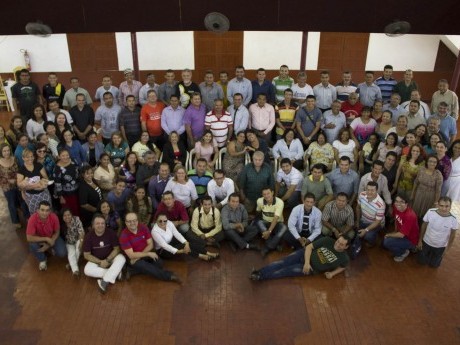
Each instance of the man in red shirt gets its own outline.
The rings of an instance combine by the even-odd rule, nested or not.
[[[413,210],[409,207],[408,202],[405,196],[399,195],[396,198],[393,206],[393,214],[395,221],[395,231],[390,233],[386,234],[382,245],[387,249],[391,251],[394,256],[394,261],[401,262],[409,255],[411,249],[415,248],[419,239],[419,228],[417,216]]]
[[[125,218],[126,228],[122,230],[119,241],[121,249],[122,249],[128,258],[128,266],[126,276],[127,280],[132,274],[146,274],[161,280],[168,281],[172,281],[177,283],[181,283],[180,279],[172,272],[163,269],[163,265],[161,260],[153,250],[154,246],[152,237],[150,232],[146,225],[142,224],[139,224],[137,214],[132,212],[126,214]]]
[[[347,126],[351,125],[350,124],[355,118],[360,117],[362,111],[363,105],[358,101],[359,97],[357,93],[353,92],[348,96],[348,100],[344,101],[341,105],[341,111],[344,113],[347,120]]]
[[[163,110],[165,106],[162,102],[158,102],[157,94],[155,90],[149,90],[147,94],[147,103],[142,107],[141,112],[141,123],[143,131],[148,131],[150,137],[150,141],[160,148],[162,150],[164,141],[163,138],[163,130],[161,126],[161,115]]]
[[[190,227],[189,220],[189,216],[187,211],[184,205],[179,201],[175,199],[173,194],[171,191],[167,191],[162,194],[162,199],[157,208],[154,218],[156,221],[158,214],[164,214],[167,216],[168,220],[172,222],[179,231],[184,235],[189,231]]]
[[[39,270],[43,271],[47,269],[47,260],[45,252],[50,249],[54,250],[55,255],[59,257],[67,257],[67,252],[64,240],[59,236],[60,232],[60,225],[59,220],[56,214],[52,213],[50,203],[47,201],[40,201],[38,210],[29,219],[26,232],[28,242],[31,251],[39,261]]]

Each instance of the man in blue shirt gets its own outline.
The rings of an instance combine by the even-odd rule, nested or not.
[[[339,163],[339,168],[337,168],[328,174],[326,176],[330,181],[335,197],[338,193],[343,192],[349,196],[350,204],[353,204],[356,199],[358,193],[360,180],[359,176],[355,171],[350,168],[351,163],[350,158],[346,156],[341,156]]]
[[[264,68],[259,68],[256,75],[257,79],[252,81],[251,80],[252,88],[252,95],[251,104],[256,103],[258,95],[262,93],[267,96],[267,102],[273,105],[275,104],[275,87],[270,81],[266,79],[266,72]]]

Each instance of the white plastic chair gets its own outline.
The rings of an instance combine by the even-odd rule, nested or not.
[[[223,163],[223,155],[227,153],[227,149],[228,148],[225,147],[221,148],[218,155],[218,159],[216,163],[216,169],[222,169]]]
[[[251,163],[251,159],[249,154],[247,151],[245,154],[245,165]]]
[[[195,149],[191,149],[190,152],[187,152],[186,168],[187,172],[192,169],[193,169],[193,161],[195,154]]]

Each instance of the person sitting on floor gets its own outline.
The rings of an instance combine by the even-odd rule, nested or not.
[[[257,200],[257,212],[260,212],[258,218],[255,222],[255,224],[265,241],[265,245],[260,252],[264,258],[268,253],[276,248],[283,237],[284,233],[287,231],[287,227],[284,223],[283,215],[284,203],[281,199],[274,196],[274,191],[269,187],[264,187],[262,191],[262,197]]]
[[[129,260],[126,273],[126,278],[128,281],[132,274],[145,274],[164,281],[172,281],[180,284],[181,281],[173,272],[163,269],[163,264],[161,260],[153,250],[154,248],[152,236],[146,225],[140,224],[135,213],[130,212],[126,214],[125,220],[126,228],[122,230],[119,241],[120,241],[120,246]]]
[[[393,216],[395,220],[395,231],[386,234],[383,243],[383,247],[391,251],[394,256],[394,261],[401,262],[409,255],[410,251],[415,249],[419,239],[419,228],[417,216],[413,209],[409,206],[408,201],[404,195],[397,195],[393,205]]]
[[[259,250],[259,246],[250,242],[258,233],[258,229],[254,226],[248,226],[248,214],[246,209],[240,202],[240,197],[238,193],[233,193],[229,195],[228,202],[221,210],[222,225],[225,236],[229,241],[231,249],[235,252],[237,251],[237,247],[242,250],[246,249]]]
[[[288,231],[284,234],[284,239],[288,244],[296,249],[299,249],[308,245],[314,241],[321,233],[321,220],[322,212],[315,206],[315,195],[309,192],[304,195],[303,203],[295,207],[290,214],[288,222]]]
[[[220,246],[219,242],[220,242],[224,239],[224,235],[222,231],[222,227],[221,216],[220,212],[217,208],[212,206],[212,199],[208,196],[204,196],[202,199],[202,205],[196,208],[195,209],[192,216],[191,227],[192,230],[196,235],[205,240],[207,245],[214,246],[219,248]]]
[[[86,276],[97,278],[97,283],[99,288],[102,293],[106,293],[109,283],[114,284],[117,278],[121,280],[121,273],[126,261],[125,257],[121,253],[116,232],[106,228],[106,222],[104,217],[100,214],[95,214],[92,220],[92,230],[84,237],[83,248],[84,258],[88,261],[84,268],[84,272]]]
[[[356,210],[356,217],[358,221],[358,235],[365,240],[370,247],[376,244],[378,234],[383,228],[385,220],[385,204],[383,200],[377,192],[378,188],[378,184],[373,181],[367,183],[366,190],[359,194]]]
[[[214,253],[206,251],[206,242],[197,236],[188,236],[186,240],[176,228],[172,222],[167,219],[166,215],[160,213],[154,226],[151,233],[155,244],[155,249],[160,257],[164,259],[169,259],[178,254],[183,254],[190,255],[205,261],[210,261],[219,257],[219,253]]]
[[[353,230],[354,224],[354,213],[352,207],[348,203],[348,194],[341,192],[337,194],[336,199],[327,203],[322,212],[322,235],[337,238],[342,235],[352,240],[355,236],[355,231]]]
[[[321,238],[307,245],[305,249],[300,249],[280,260],[274,262],[258,270],[251,271],[250,279],[257,281],[272,279],[277,279],[287,277],[292,277],[324,273],[327,279],[331,279],[338,274],[346,270],[349,260],[347,252],[349,241],[346,237],[342,236],[335,240],[329,237]]]

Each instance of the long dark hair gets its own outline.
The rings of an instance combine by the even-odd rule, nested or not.
[[[132,203],[133,207],[133,212],[137,213],[138,211],[139,213],[139,202],[137,198],[136,193],[138,190],[143,189],[145,193],[143,200],[145,205],[146,205],[148,208],[150,204],[149,201],[149,197],[145,188],[146,187],[141,186],[137,186],[139,187],[136,187],[134,192],[131,196],[130,199]]]
[[[21,116],[17,115],[16,115],[11,118],[9,128],[11,131],[15,136],[16,142],[19,141],[19,135],[25,133],[25,124]],[[16,119],[20,119],[22,123],[22,125],[20,129],[18,130],[14,128],[14,122]]]
[[[407,156],[406,161],[409,162],[412,158],[412,151],[413,147],[418,147],[420,151],[420,155],[419,156],[415,162],[415,164],[419,164],[423,161],[424,161],[423,155],[424,153],[423,147],[418,143],[414,144],[415,145],[410,146],[409,152]]]
[[[71,125],[68,123],[66,115],[64,113],[60,113],[55,116],[55,120],[54,122],[56,129],[56,136],[61,140],[62,135],[65,130],[66,130],[69,130],[73,133]],[[65,129],[64,131],[61,132],[57,123],[57,117],[61,115],[64,116],[65,120],[65,124],[64,125]]]
[[[456,139],[458,140],[453,141],[450,146],[446,154],[451,158],[453,157],[453,148],[456,144],[460,144],[460,139]]]
[[[137,172],[139,165],[139,161],[135,152],[131,151],[129,151],[126,155],[124,162],[123,161],[122,166],[128,170],[129,172],[132,169]],[[134,166],[130,166],[129,162],[128,161],[129,156],[130,156],[133,155],[136,157],[136,162]]]
[[[68,211],[72,216],[73,218],[74,216],[70,208],[64,207],[66,208],[62,208],[59,214],[59,219],[61,232],[64,237],[65,237],[67,230],[67,226],[63,219],[64,213]]]

